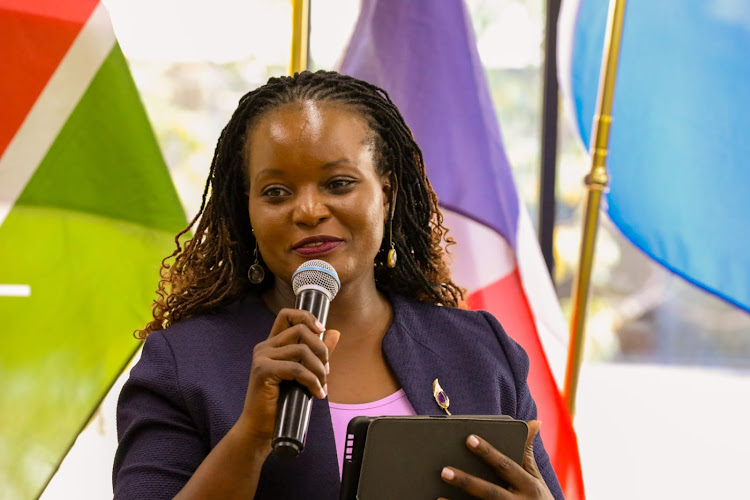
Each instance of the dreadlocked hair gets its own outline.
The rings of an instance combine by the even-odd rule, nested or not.
[[[307,101],[340,103],[357,111],[365,118],[372,131],[375,167],[380,175],[390,172],[395,200],[391,219],[393,239],[398,253],[398,265],[392,269],[384,264],[389,249],[388,228],[376,260],[375,278],[379,288],[427,302],[456,307],[463,301],[464,291],[451,280],[445,257],[453,241],[443,223],[437,197],[426,176],[422,153],[402,116],[385,91],[369,83],[331,71],[304,72],[289,76],[269,78],[268,83],[242,96],[233,115],[219,137],[198,213],[175,238],[176,249],[162,261],[156,299],[153,306],[153,320],[134,334],[143,340],[150,332],[163,329],[181,320],[210,311],[244,293],[262,291],[272,285],[272,274],[266,271],[266,279],[259,284],[252,284],[247,277],[256,246],[247,208],[247,138],[255,123],[267,112],[288,103]],[[194,227],[194,235],[182,245],[179,240]]]

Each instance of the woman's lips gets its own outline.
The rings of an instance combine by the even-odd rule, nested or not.
[[[344,241],[338,240],[336,241],[332,241],[318,242],[294,248],[294,251],[299,254],[306,257],[322,255],[331,251],[338,247]]]

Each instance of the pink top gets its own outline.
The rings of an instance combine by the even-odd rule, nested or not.
[[[347,427],[350,420],[357,416],[404,416],[417,415],[409,402],[403,389],[400,390],[380,400],[362,404],[342,404],[329,402],[335,440],[340,476],[342,475],[344,451]]]

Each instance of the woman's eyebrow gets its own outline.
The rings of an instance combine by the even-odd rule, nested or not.
[[[266,168],[257,173],[254,178],[256,182],[261,180],[266,177],[280,176],[284,175],[284,171],[280,169],[270,168]]]
[[[344,164],[348,164],[352,165],[353,164],[348,158],[344,157],[333,161],[327,162],[322,165],[321,164],[321,168],[330,168]]]
[[[266,168],[258,172],[253,179],[257,182],[267,177],[272,177],[283,176],[289,173],[285,170],[276,168]],[[338,159],[327,162],[321,165],[321,168],[325,169],[329,169],[333,168],[337,166],[346,165],[355,165],[347,157],[343,157]]]

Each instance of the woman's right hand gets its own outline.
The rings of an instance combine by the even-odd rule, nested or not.
[[[268,338],[264,341],[257,344],[254,349],[248,389],[241,420],[250,440],[270,453],[276,416],[280,382],[286,380],[295,380],[308,389],[314,397],[323,398],[327,396],[327,377],[329,356],[337,344],[340,334],[337,330],[326,330],[322,341],[320,336],[324,331],[323,327],[309,311],[285,308],[279,311]]]
[[[268,338],[254,348],[248,388],[243,411],[238,421],[211,451],[176,497],[182,499],[225,498],[254,498],[263,464],[270,453],[279,393],[279,385],[282,380],[295,380],[304,386],[316,397],[325,397],[326,369],[330,353],[338,341],[340,334],[337,330],[325,330],[325,339],[321,340],[319,336],[324,330],[310,312],[294,309],[282,309],[277,316]]]

